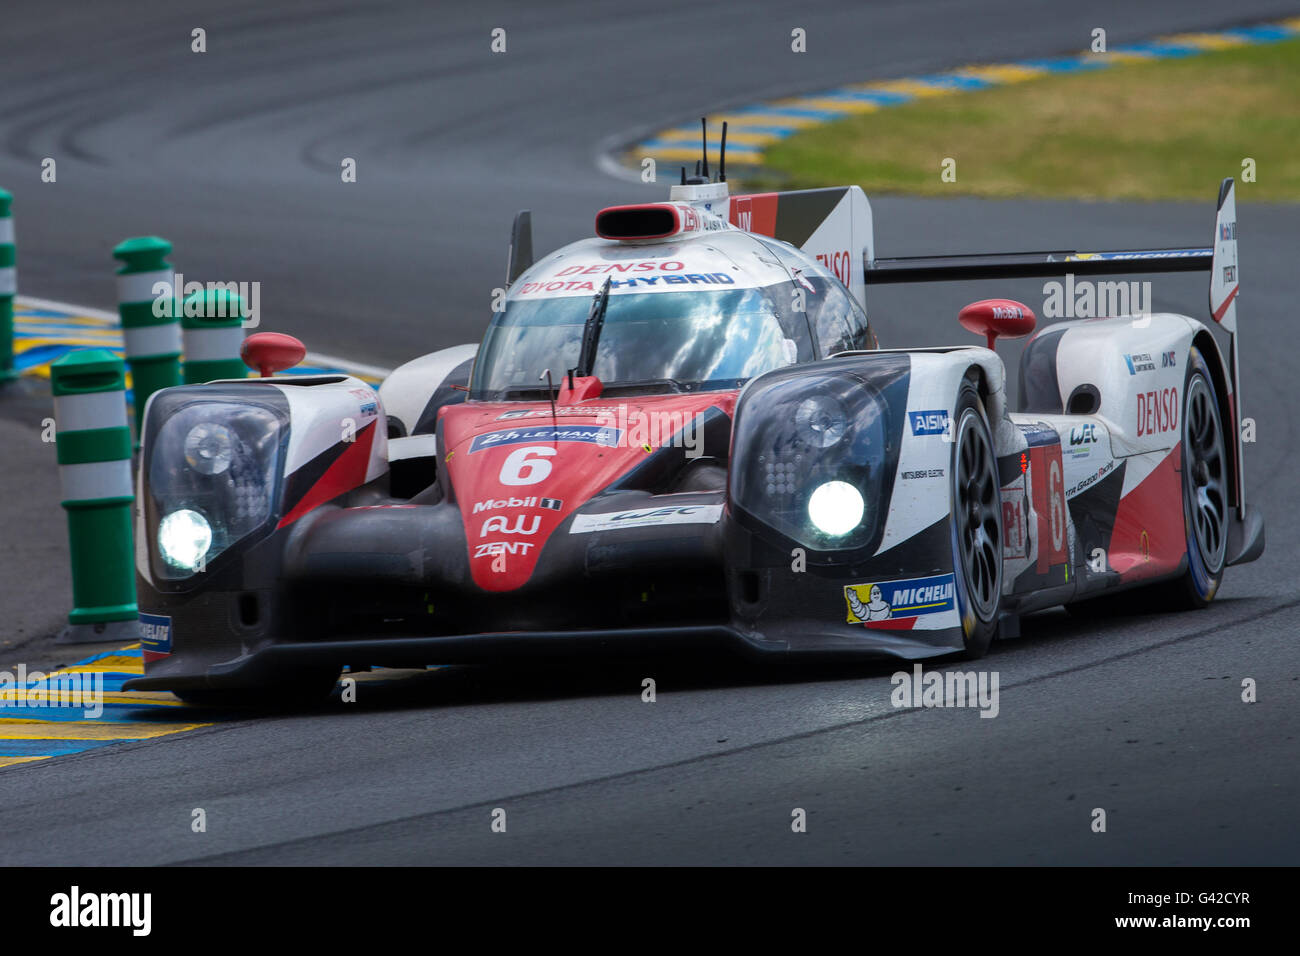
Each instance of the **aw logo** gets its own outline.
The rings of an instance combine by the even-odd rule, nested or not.
[[[847,610],[846,623],[875,627],[898,629],[913,629],[924,617],[955,611],[955,585],[952,573],[931,577],[845,586],[844,591]]]
[[[513,526],[510,525],[508,517],[504,515],[495,515],[486,519],[481,528],[480,537],[485,537],[491,532],[499,532],[503,534],[513,534],[529,536],[536,534],[539,528],[541,520],[540,516],[536,515],[531,516],[531,526],[525,526],[526,517],[521,515],[516,516]]]

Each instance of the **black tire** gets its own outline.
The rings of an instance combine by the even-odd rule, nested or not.
[[[1225,435],[1217,395],[1208,366],[1198,350],[1194,347],[1189,352],[1182,407],[1182,499],[1187,541],[1187,569],[1177,578],[1152,587],[1147,594],[1169,610],[1201,609],[1211,604],[1223,579],[1229,518],[1229,491],[1231,476]]]
[[[242,687],[189,689],[173,690],[174,694],[185,703],[206,708],[220,708],[293,709],[320,705],[328,699],[337,684],[340,668],[330,668],[298,672],[292,675],[285,675],[283,679],[261,685]]]
[[[966,379],[959,390],[951,428],[952,450],[950,473],[954,575],[960,596],[959,605],[963,620],[964,657],[971,659],[983,657],[997,631],[1002,592],[1004,535],[996,453],[986,412],[974,384]]]

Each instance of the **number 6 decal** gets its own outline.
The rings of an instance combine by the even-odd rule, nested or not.
[[[541,482],[551,473],[552,464],[547,458],[556,454],[556,449],[551,446],[528,446],[517,449],[509,454],[502,465],[499,477],[500,484],[515,486],[535,484]]]
[[[1064,549],[1065,524],[1065,508],[1060,457],[1050,459],[1048,488],[1050,529],[1053,553],[1060,552]]]
[[[1063,485],[1063,471],[1061,449],[1059,443],[1030,446],[1029,451],[1030,476],[1033,509],[1037,516],[1038,537],[1036,573],[1041,575],[1049,573],[1049,569],[1068,562],[1068,522],[1067,506]]]

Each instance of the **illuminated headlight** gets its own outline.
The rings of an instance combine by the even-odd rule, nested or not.
[[[906,406],[909,367],[907,357],[875,359],[867,371],[859,358],[831,359],[814,371],[799,366],[767,372],[747,385],[734,414],[729,499],[735,520],[781,549],[795,545],[821,553],[831,563],[847,561],[867,548],[881,535],[901,438],[902,417],[893,415],[890,408]]]
[[[235,446],[237,440],[229,428],[218,423],[204,422],[192,428],[187,435],[184,444],[185,461],[194,469],[205,475],[217,475],[227,471],[233,458]]]
[[[836,480],[824,483],[816,487],[808,501],[808,515],[815,527],[825,534],[838,537],[849,533],[861,524],[865,509],[864,499],[856,487],[846,482]]]
[[[163,558],[174,567],[191,572],[201,567],[212,542],[212,528],[200,513],[187,509],[183,509],[167,514],[159,524],[157,536],[159,550]]]
[[[209,567],[241,542],[256,540],[274,531],[279,493],[281,458],[287,433],[288,408],[278,406],[278,393],[253,392],[246,386],[233,386],[225,393],[209,385],[164,389],[151,397],[145,430],[141,468],[144,479],[146,528],[150,536],[151,563],[155,580],[181,581]]]

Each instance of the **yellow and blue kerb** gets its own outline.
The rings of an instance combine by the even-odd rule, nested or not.
[[[728,123],[727,160],[732,167],[763,167],[765,148],[807,128],[927,98],[945,96],[1023,82],[1044,76],[1106,69],[1118,64],[1186,57],[1209,51],[1276,42],[1300,35],[1300,16],[1283,21],[1208,33],[1184,33],[1111,48],[1104,53],[1087,53],[998,64],[973,65],[946,72],[849,85],[804,95],[772,100],[710,116],[709,140],[717,144],[723,122]],[[700,126],[694,122],[664,129],[624,150],[623,162],[636,170],[647,156],[663,167],[692,162],[700,157]]]

